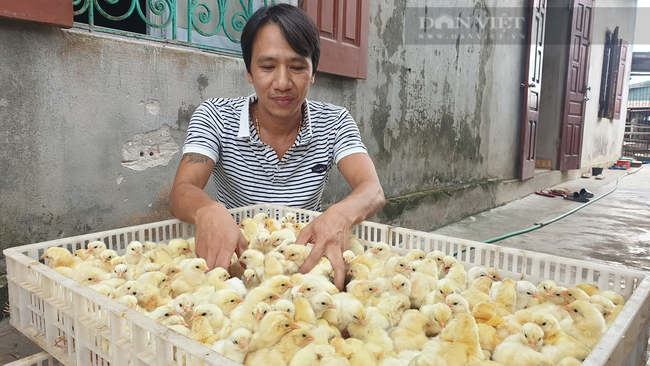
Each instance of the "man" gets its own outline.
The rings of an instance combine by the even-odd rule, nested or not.
[[[301,9],[285,4],[280,4],[255,11],[243,31],[241,39],[243,59],[246,65],[248,82],[253,84],[256,93],[248,98],[229,99],[225,98],[211,99],[201,105],[191,119],[182,159],[177,171],[170,197],[170,212],[179,219],[196,225],[196,252],[212,268],[219,267],[228,268],[233,251],[240,255],[249,245],[227,209],[260,203],[273,203],[320,211],[322,190],[334,162],[354,191],[349,196],[332,206],[303,229],[297,239],[296,244],[314,243],[314,247],[301,268],[301,273],[308,273],[324,255],[330,260],[335,272],[335,284],[341,291],[344,285],[345,269],[342,253],[349,248],[349,231],[351,226],[371,217],[383,207],[385,200],[374,166],[361,142],[358,128],[346,110],[329,104],[307,101],[309,86],[313,84],[320,53],[319,33],[314,23]],[[217,190],[217,201],[212,200],[203,190],[212,174]]]

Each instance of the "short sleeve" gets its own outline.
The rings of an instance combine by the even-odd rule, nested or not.
[[[188,127],[188,131],[183,150],[183,154],[190,153],[196,153],[207,156],[217,163],[221,148],[221,141],[220,136],[223,129],[223,124],[216,106],[215,100],[210,99],[200,105],[193,114]]]
[[[333,152],[334,160],[336,164],[345,157],[357,153],[363,153],[367,154],[367,149],[361,140],[359,129],[349,112],[345,109],[343,109],[340,118],[340,123],[337,129]]]

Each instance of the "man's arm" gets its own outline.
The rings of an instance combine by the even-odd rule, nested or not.
[[[356,153],[339,160],[338,167],[353,191],[349,196],[329,208],[301,231],[296,243],[301,244],[313,243],[315,244],[310,254],[300,269],[301,274],[308,273],[324,255],[329,259],[335,272],[335,284],[339,290],[343,290],[345,275],[345,264],[342,257],[342,253],[349,248],[349,233],[352,226],[375,215],[385,204],[384,194],[372,161],[368,155],[363,153]]]
[[[236,251],[239,256],[247,246],[246,240],[228,211],[222,204],[211,199],[207,193],[203,190],[210,177],[215,163],[207,156],[194,153],[184,154],[179,165],[170,195],[170,212],[178,219],[196,225],[197,229],[195,237],[197,256],[205,259],[210,270],[216,267],[229,268],[232,253]]]

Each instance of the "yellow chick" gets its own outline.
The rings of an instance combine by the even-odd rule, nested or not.
[[[248,355],[245,360],[244,364],[248,366],[251,365],[268,365],[287,366],[295,354],[309,342],[314,341],[310,328],[306,325],[301,325],[296,323],[297,329],[292,330],[282,337],[276,345],[269,349],[261,349]]]
[[[522,328],[521,333],[507,337],[496,349],[492,357],[493,360],[507,366],[549,366],[553,365],[552,360],[537,351],[542,348],[543,342],[543,331],[539,326],[533,323],[527,323]]]
[[[196,298],[191,294],[181,294],[172,301],[172,307],[177,313],[183,317],[186,323],[191,324],[191,318],[194,313],[194,308],[197,303]]]
[[[99,258],[100,254],[105,250],[106,250],[106,246],[104,242],[100,241],[92,241],[94,242],[89,242],[87,246],[87,252],[88,254],[92,254],[95,258]]]
[[[394,327],[398,325],[404,312],[404,311],[408,310],[408,305],[400,297],[392,296],[388,296],[381,302],[376,306],[377,309],[381,314],[388,322],[390,327]]]
[[[480,346],[477,326],[473,317],[469,314],[464,313],[459,315],[456,321],[455,328],[453,332],[453,341],[448,347],[444,347],[438,354],[450,365],[463,365],[470,364],[473,360],[482,361],[486,359]]]
[[[284,273],[284,269],[281,263],[275,256],[267,254],[264,258],[264,265],[263,280],[271,279],[276,276],[282,275]]]
[[[112,250],[108,249],[103,251],[100,255],[100,259],[99,268],[103,271],[107,273],[111,272],[113,267],[112,266],[111,262],[113,259],[118,257],[117,253]]]
[[[586,358],[590,354],[590,349],[574,338],[562,331],[558,322],[551,314],[540,312],[535,312],[531,318],[532,322],[540,326],[544,333],[543,339],[544,343],[541,351],[545,355],[555,364],[556,364],[566,357],[574,357],[582,359]]]
[[[494,301],[497,311],[497,315],[502,317],[513,314],[516,300],[516,291],[517,281],[512,279],[506,278],[502,283],[497,292],[495,301]]]
[[[563,308],[570,314],[572,321],[565,320],[560,323],[562,330],[582,343],[591,349],[600,341],[607,329],[605,321],[602,316],[592,304],[583,300],[577,300]]]
[[[413,308],[419,308],[426,304],[426,300],[427,296],[431,293],[435,293],[437,289],[437,282],[438,282],[436,278],[428,274],[420,272],[413,272],[410,276],[411,289],[409,296],[410,301]]]
[[[394,344],[394,351],[398,354],[404,350],[421,350],[423,345],[428,341],[426,334],[427,327],[431,329],[432,325],[428,317],[416,310],[409,310],[404,313],[398,326],[390,331],[389,335]]]
[[[383,242],[378,242],[373,244],[372,248],[370,248],[364,255],[356,257],[355,259],[365,258],[368,261],[365,263],[371,271],[380,267],[383,266],[391,252],[389,245]]]
[[[90,253],[88,253],[86,249],[79,249],[75,251],[74,256],[84,261],[91,261],[95,259],[94,255]]]
[[[300,268],[309,254],[310,253],[310,249],[308,246],[296,244],[291,244],[287,246],[287,250],[285,254],[285,260],[293,262],[297,268]]]
[[[166,320],[162,322],[162,324],[173,330],[178,332],[188,337],[190,336],[191,332],[190,328],[188,328],[188,324],[185,321],[182,316],[178,315],[173,315]]]
[[[383,277],[392,278],[397,275],[403,275],[409,272],[412,272],[412,268],[409,264],[408,260],[403,257],[395,257],[387,259],[385,266],[383,266],[374,270],[370,273],[369,279],[373,280],[379,277]]]
[[[455,294],[450,294],[445,300],[446,304],[452,311],[452,318],[458,318],[460,314],[470,314],[469,305],[467,301],[461,295]]]
[[[191,250],[190,243],[183,239],[171,239],[166,248],[170,256],[173,260],[175,264],[179,264],[182,260],[197,258],[195,253]]]
[[[126,252],[124,257],[128,264],[133,265],[137,265],[142,258],[143,250],[143,246],[141,242],[133,240],[129,243],[126,248]]]
[[[201,258],[195,258],[191,259],[186,259],[180,262],[181,271],[176,278],[171,281],[172,295],[174,297],[184,293],[192,293],[195,289],[197,287],[205,282],[206,275],[205,274],[209,269],[206,264],[205,260]]]
[[[368,280],[370,272],[369,268],[365,265],[361,263],[356,263],[352,265],[351,265],[349,271],[348,269],[348,274],[354,277],[355,280]]]
[[[577,300],[582,300],[590,302],[590,296],[585,293],[582,289],[575,287],[567,289],[567,290],[562,292],[562,294],[566,297],[568,302],[571,303]]]
[[[310,304],[308,300],[304,298],[294,298],[293,302],[295,310],[294,315],[294,321],[303,323],[310,324],[315,327],[317,317],[316,319],[315,313]]]
[[[223,313],[219,307],[213,304],[198,304],[193,308],[193,312],[189,320],[193,323],[194,320],[199,317],[203,317],[208,320],[209,323],[212,328],[214,334],[219,336],[221,339],[222,335],[222,330],[227,329],[231,322]],[[187,307],[183,309],[187,312]]]
[[[446,268],[446,274],[445,279],[451,280],[458,288],[461,292],[466,290],[466,273],[463,265],[457,262],[450,265],[448,271]],[[447,258],[453,258],[452,256]]]
[[[268,348],[276,344],[280,339],[283,336],[290,331],[300,327],[294,322],[289,315],[283,312],[274,311],[267,314],[262,320],[260,327],[260,331],[254,334],[251,340],[250,347],[250,351],[253,352],[264,348]]]
[[[246,269],[253,269],[256,273],[259,278],[263,278],[264,268],[264,254],[256,250],[249,249],[244,251],[238,260],[241,264],[245,265]]]
[[[232,331],[229,336],[216,342],[212,347],[212,349],[237,363],[242,364],[249,351],[249,346],[252,336],[251,332],[245,328],[237,328]]]
[[[219,336],[214,334],[211,326],[209,322],[205,317],[199,316],[193,320],[191,331],[189,337],[190,338],[203,344],[209,347],[211,347],[215,342],[219,340]]]
[[[527,305],[528,308],[536,306],[547,302],[549,299],[547,294],[554,288],[557,287],[556,282],[549,280],[540,282],[537,286],[537,290],[538,298],[530,300]]]
[[[41,258],[48,260],[51,268],[63,267],[74,268],[78,267],[81,261],[80,259],[74,257],[67,249],[63,248],[56,247],[52,247],[47,249]]]
[[[272,218],[267,218],[264,222],[264,228],[270,232],[271,233],[272,233],[281,229],[281,225],[279,221]]]
[[[267,244],[273,247],[277,247],[284,243],[289,245],[295,243],[296,239],[296,236],[294,231],[290,229],[281,229],[271,233],[269,238]]]
[[[330,309],[337,310],[336,305],[334,300],[332,296],[326,292],[319,292],[312,296],[307,299],[314,313],[315,318],[319,319],[323,316],[324,312]]]
[[[88,286],[99,283],[102,279],[105,274],[101,269],[93,267],[82,267],[74,274],[73,279],[78,282],[86,286]]]
[[[208,302],[215,305],[219,307],[224,315],[224,316],[229,317],[233,309],[240,305],[244,300],[244,299],[239,296],[236,291],[232,290],[219,290],[214,293],[210,298]]]
[[[473,281],[471,286],[465,291],[461,293],[461,296],[467,300],[469,307],[470,311],[473,310],[474,306],[480,302],[491,302],[491,299],[489,295],[490,289],[493,282],[490,278],[486,277],[480,277]]]
[[[437,291],[430,293],[427,297],[425,301],[426,304],[445,303],[446,297],[453,293],[461,294],[461,291],[451,280],[443,278],[437,282]]]
[[[496,317],[496,309],[493,303],[481,302],[472,310],[472,315],[476,321],[480,345],[483,350],[493,353],[498,345],[502,342],[502,337],[497,332],[497,328],[498,326]],[[491,281],[488,277],[487,279]]]
[[[140,283],[136,283],[130,288],[130,293],[138,299],[138,305],[140,306],[149,312],[153,311],[160,306],[169,304],[171,302],[160,298],[159,291],[156,287],[148,284]]]
[[[259,286],[260,282],[260,278],[257,274],[255,270],[250,268],[247,268],[244,272],[243,278],[244,282],[244,284],[247,290],[250,290]]]

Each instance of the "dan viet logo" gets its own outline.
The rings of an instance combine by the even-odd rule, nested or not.
[[[463,8],[444,8],[428,7],[426,8],[407,8],[405,14],[405,28],[406,44],[426,44],[445,43],[454,44],[461,40],[468,41],[484,42],[487,40],[508,43],[521,43],[526,41],[528,31],[527,8],[497,8],[489,9]]]

